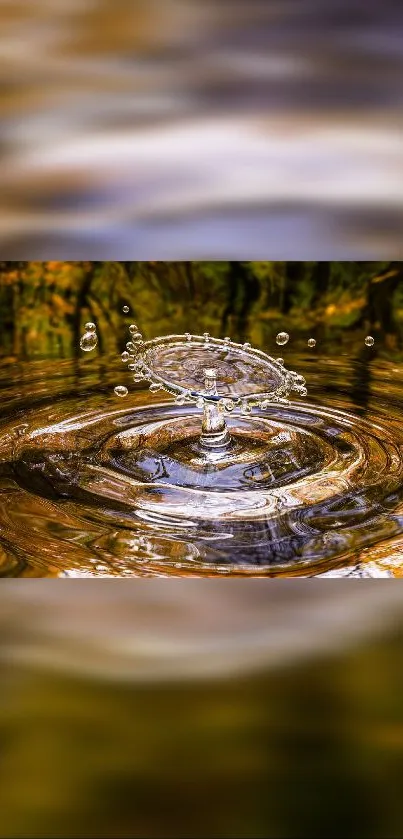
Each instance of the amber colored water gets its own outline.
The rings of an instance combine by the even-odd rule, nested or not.
[[[228,421],[235,447],[223,463],[203,465],[193,449],[200,429],[200,411],[194,406],[178,406],[166,394],[151,394],[141,385],[132,385],[127,399],[118,399],[113,392],[115,384],[131,384],[126,370],[117,359],[83,357],[78,360],[19,362],[3,360],[1,370],[0,480],[1,484],[0,535],[2,576],[314,576],[319,575],[400,576],[403,523],[402,495],[403,475],[401,409],[403,364],[384,356],[382,348],[362,346],[308,350],[305,342],[296,341],[294,349],[286,350],[286,365],[306,376],[309,395],[265,412],[254,410],[250,418],[231,415]]]

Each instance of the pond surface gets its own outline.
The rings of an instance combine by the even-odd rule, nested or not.
[[[128,373],[117,358],[92,357],[77,360],[16,362],[4,359],[0,369],[1,409],[0,442],[0,573],[4,576],[313,576],[401,576],[403,568],[403,473],[401,408],[403,363],[382,357],[377,347],[334,348],[326,356],[321,348],[308,351],[305,339],[284,350],[286,365],[305,376],[309,395],[265,412],[255,409],[249,417],[231,415],[227,422],[236,448],[224,463],[203,465],[191,447],[200,430],[201,411],[194,406],[176,404],[164,394],[152,394],[141,384],[132,385],[126,400],[114,396],[114,385],[130,383]]]

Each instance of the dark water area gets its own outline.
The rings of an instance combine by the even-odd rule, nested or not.
[[[266,412],[255,408],[249,417],[231,415],[228,426],[240,453],[219,466],[200,464],[188,444],[200,432],[201,412],[195,406],[177,405],[166,394],[150,393],[141,383],[132,385],[126,369],[115,356],[24,362],[2,360],[1,373],[0,479],[1,483],[0,538],[2,576],[148,576],[400,576],[402,572],[403,519],[402,504],[403,474],[401,410],[403,362],[380,341],[367,348],[362,338],[345,333],[342,341],[338,333],[308,350],[305,337],[296,337],[282,351],[286,365],[306,377],[308,396],[292,399],[290,406],[274,405]],[[113,388],[120,383],[130,387],[127,399],[118,399]],[[260,342],[261,347],[274,354],[280,349],[269,338]]]

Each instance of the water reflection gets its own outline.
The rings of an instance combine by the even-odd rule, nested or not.
[[[292,347],[285,347],[286,362],[307,376],[309,397],[288,407],[275,406],[266,417],[257,411],[249,418],[232,415],[229,423],[233,443],[225,456],[207,464],[198,447],[202,412],[192,406],[178,406],[135,385],[125,401],[115,398],[114,390],[119,361],[102,356],[87,361],[39,362],[1,366],[2,419],[0,431],[1,531],[1,575],[174,576],[277,574],[401,575],[402,514],[401,439],[401,363],[386,359],[387,352],[379,341],[372,348],[362,347],[362,338],[351,349],[352,358],[342,353],[336,358],[321,345],[312,353],[301,338],[302,353],[294,351],[300,338],[293,335]]]

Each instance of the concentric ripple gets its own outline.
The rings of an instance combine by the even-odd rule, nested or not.
[[[299,400],[287,406],[277,405],[264,413],[256,409],[249,418],[233,415],[228,420],[232,444],[224,453],[212,455],[207,464],[198,445],[201,413],[195,406],[179,406],[138,389],[123,403],[109,394],[91,393],[78,405],[77,398],[66,398],[24,411],[23,417],[3,422],[0,432],[1,503],[0,508],[0,566],[2,575],[176,575],[314,575],[350,569],[359,561],[373,559],[375,551],[393,541],[403,532],[403,431],[399,423],[389,419],[383,405],[376,416],[371,410],[360,416],[349,410]]]

